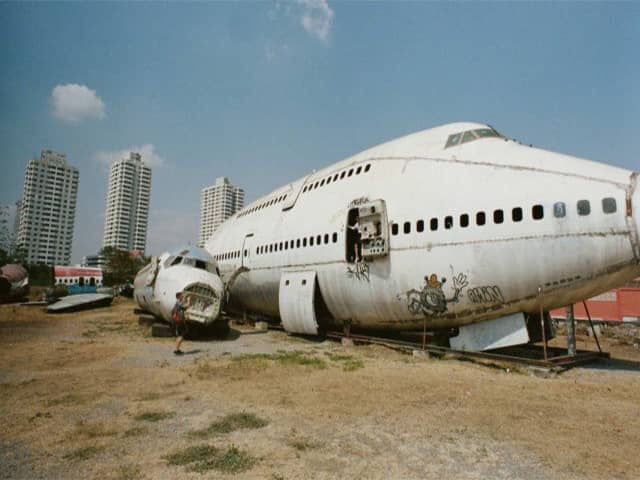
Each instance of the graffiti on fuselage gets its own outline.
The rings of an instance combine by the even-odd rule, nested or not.
[[[453,276],[453,289],[452,296],[447,298],[444,289],[444,284],[448,281],[443,277],[439,278],[434,272],[429,276],[424,277],[425,283],[420,290],[412,289],[405,293],[409,312],[415,315],[436,316],[446,313],[449,303],[458,303],[462,292],[468,285],[467,276],[461,273]]]
[[[353,266],[347,266],[347,276],[348,276],[357,280],[361,280],[369,282],[369,266],[366,261],[362,260],[353,264]]]
[[[487,286],[475,287],[468,290],[466,294],[470,301],[475,304],[482,304],[486,303],[497,304],[502,304],[505,300],[500,288],[496,285],[491,286]]]
[[[363,205],[369,202],[369,199],[366,197],[358,197],[360,198],[353,199],[349,204],[349,208],[352,208],[358,206]]]

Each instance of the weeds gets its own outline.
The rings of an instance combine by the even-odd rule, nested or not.
[[[55,399],[51,399],[47,400],[47,406],[70,405],[78,405],[84,401],[79,395],[73,394],[67,394],[67,395]]]
[[[86,423],[82,420],[77,423],[76,428],[76,434],[84,435],[89,438],[93,438],[116,435],[118,433],[116,430],[110,429],[104,424],[99,422],[97,423]]]
[[[118,467],[115,478],[119,480],[132,480],[136,479],[143,478],[142,470],[140,466],[135,464],[125,464]]]
[[[351,360],[353,359],[353,355],[339,354],[331,352],[325,352],[325,355],[332,361],[337,362]]]
[[[255,414],[242,412],[228,415],[213,423],[205,429],[197,430],[190,432],[190,435],[197,437],[205,437],[214,434],[223,434],[242,429],[257,429],[268,425],[268,421],[257,416]]]
[[[320,442],[305,438],[295,438],[288,441],[288,445],[294,448],[299,451],[305,451],[313,449],[320,448],[323,444]]]
[[[167,462],[171,465],[177,465],[188,466],[188,470],[202,473],[214,469],[226,473],[237,473],[245,471],[249,469],[255,464],[255,460],[249,453],[239,449],[234,445],[230,445],[226,451],[222,452],[214,446],[205,444],[203,445],[190,446],[164,457]]]
[[[123,432],[123,436],[128,438],[138,436],[144,435],[148,433],[148,428],[144,427],[133,427]]]
[[[218,453],[218,449],[214,446],[204,444],[200,445],[190,446],[163,457],[170,465],[186,465],[188,464],[206,460],[210,457],[215,457]]]
[[[364,368],[364,364],[362,360],[358,359],[353,359],[351,360],[347,360],[343,365],[343,371],[351,371],[356,370],[362,368]]]
[[[63,459],[73,461],[79,461],[86,460],[90,458],[103,451],[105,447],[91,446],[87,446],[85,447],[81,447],[68,453],[63,455]]]
[[[352,355],[340,354],[335,353],[331,352],[325,352],[325,353],[331,361],[338,362],[343,362],[343,371],[351,371],[359,369],[364,367],[364,364],[362,360],[354,358]]]
[[[165,419],[170,418],[175,416],[175,412],[160,412],[148,411],[140,414],[133,418],[137,421],[153,422],[157,422]]]

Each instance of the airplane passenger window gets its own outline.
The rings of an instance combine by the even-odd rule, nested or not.
[[[318,188],[319,184],[319,183],[320,182],[316,181],[313,188],[315,189]]]
[[[581,200],[577,202],[578,215],[585,216],[590,214],[590,204],[588,200]]]
[[[288,250],[288,241],[285,241],[284,244],[284,249],[287,250]]]
[[[312,246],[314,245],[314,238],[315,237],[311,236],[309,238],[309,245]]]
[[[464,228],[468,227],[469,223],[469,218],[468,214],[464,214],[460,215],[460,226]]]
[[[533,219],[538,220],[542,219],[544,216],[544,210],[542,205],[534,205],[532,208],[532,215]]]
[[[611,214],[616,212],[617,211],[617,207],[615,198],[609,197],[602,199],[602,204],[603,212],[606,214]]]
[[[326,184],[329,184],[332,180],[332,178],[333,177],[329,176],[326,181]]]
[[[333,178],[334,183],[338,178],[339,174],[337,173],[336,173]]]
[[[317,235],[316,240],[316,245],[320,245],[322,242],[322,237],[321,235]]]
[[[348,172],[348,177],[352,176],[354,170],[353,169],[352,167]]]
[[[259,247],[256,247],[256,255],[260,254],[259,253]]]
[[[430,228],[433,232],[434,231],[438,229],[438,219],[436,218],[432,218],[430,221]]]
[[[248,255],[248,251],[246,248],[244,251],[244,256],[247,257]]]
[[[322,181],[320,183],[320,187],[324,186],[325,180],[326,179],[322,179]]]
[[[481,211],[476,213],[476,224],[479,226],[485,225],[486,221],[486,216],[485,212]]]
[[[302,245],[304,247],[308,246],[307,245],[307,238],[305,238],[307,237],[303,238]]]
[[[522,208],[518,207],[516,207],[512,209],[512,219],[514,222],[518,222],[522,221],[523,217],[523,213]]]
[[[307,187],[306,185],[303,189],[303,193],[305,193],[307,191]]]
[[[370,164],[367,164],[365,167],[364,171],[365,173],[369,171],[371,166]]]
[[[409,234],[411,230],[411,223],[409,222],[405,222],[404,225],[403,230],[405,234]]]
[[[451,229],[453,226],[453,217],[451,216],[446,216],[444,220],[444,223],[445,229]]]
[[[554,205],[554,216],[557,218],[562,218],[566,216],[566,206],[564,202],[556,202]]]
[[[424,221],[422,220],[418,220],[416,224],[416,231],[419,232],[423,232],[424,230]]]
[[[273,252],[273,244],[270,244],[269,248],[269,252]]]
[[[330,235],[326,234],[324,236],[324,243],[327,244],[329,243],[329,236]]]
[[[281,251],[283,248],[283,242],[280,242],[279,245],[279,250]]]
[[[362,166],[359,166],[356,170],[356,175],[359,175],[360,174],[362,170]]]
[[[296,242],[296,248],[300,248],[301,241],[299,240],[301,239],[297,239]]]
[[[335,231],[332,236],[332,239],[333,243],[337,243],[338,239],[338,235]]]
[[[340,175],[340,179],[343,179],[346,173],[346,171],[343,171]]]
[[[499,224],[503,223],[504,219],[503,211],[499,209],[498,210],[494,210],[493,215],[494,222],[495,224]]]
[[[398,234],[398,224],[396,223],[392,223],[392,235],[394,235],[394,236]]]

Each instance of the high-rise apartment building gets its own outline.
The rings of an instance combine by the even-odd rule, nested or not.
[[[227,177],[220,177],[215,180],[215,184],[201,190],[201,208],[199,238],[199,246],[203,246],[208,239],[218,227],[222,223],[237,211],[243,208],[244,204],[244,190],[238,187],[232,185]]]
[[[115,247],[122,250],[139,250],[144,252],[146,243],[151,185],[151,168],[144,164],[140,154],[131,152],[129,157],[114,162],[111,166],[109,178],[103,242],[103,247]]]
[[[28,263],[42,263],[50,265],[66,265],[70,264],[79,176],[78,169],[67,163],[66,155],[49,150],[42,150],[40,158],[29,160],[26,170],[22,202],[20,207],[19,222],[16,244],[24,252]]]

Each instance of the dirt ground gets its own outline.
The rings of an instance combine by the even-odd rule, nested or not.
[[[552,378],[539,378],[522,369],[496,368],[458,360],[417,358],[377,346],[344,347],[338,343],[311,341],[276,332],[250,334],[234,329],[226,341],[186,341],[184,357],[173,356],[173,339],[151,338],[148,327],[139,327],[131,300],[118,299],[112,307],[77,313],[48,315],[38,307],[0,306],[0,398],[3,408],[0,442],[0,478],[167,478],[330,479],[334,478],[577,479],[637,478],[640,467],[640,352],[616,339],[602,338],[605,347],[617,360],[574,369]],[[577,347],[593,347],[593,341],[583,336]],[[245,424],[233,424],[236,418],[247,420]]]

